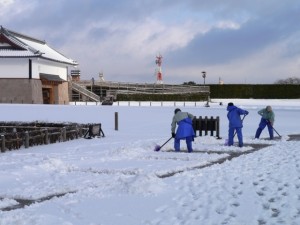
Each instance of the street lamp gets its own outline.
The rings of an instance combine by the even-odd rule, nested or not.
[[[205,84],[206,72],[204,71],[202,72],[202,76],[204,79],[204,86]]]

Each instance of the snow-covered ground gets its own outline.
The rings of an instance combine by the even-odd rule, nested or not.
[[[275,224],[295,225],[300,224],[300,166],[299,141],[288,141],[290,134],[300,134],[300,100],[264,100],[242,99],[222,100],[214,99],[209,108],[204,106],[205,102],[189,103],[162,103],[151,103],[151,107],[146,103],[115,103],[113,107],[89,104],[60,106],[56,105],[24,105],[0,104],[1,121],[34,121],[94,123],[101,122],[106,138],[84,139],[0,153],[0,225],[169,225],[252,225]],[[172,153],[173,139],[158,152],[153,151],[156,145],[160,145],[169,139],[171,119],[176,106],[197,116],[220,117],[222,140],[209,136],[197,137],[193,143],[194,153],[185,153],[186,147],[182,140],[182,153]],[[245,119],[243,131],[245,148],[224,146],[228,126],[226,106],[229,101],[251,112]],[[270,104],[276,113],[275,129],[283,138],[271,141],[267,140],[268,132],[264,129],[261,140],[253,140],[260,118],[256,111]],[[115,130],[115,112],[119,113],[119,129]],[[256,146],[265,147],[258,150]],[[224,105],[218,105],[221,100]]]

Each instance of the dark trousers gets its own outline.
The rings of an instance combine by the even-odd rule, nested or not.
[[[269,133],[270,139],[273,139],[274,135],[273,132],[273,128],[269,121],[263,118],[261,118],[261,120],[259,124],[259,126],[256,132],[255,137],[255,138],[259,138],[261,134],[261,133],[266,126],[268,127],[268,131]]]
[[[230,126],[228,133],[228,144],[229,146],[233,145],[234,134],[235,130],[238,138],[239,143],[239,147],[243,147],[243,143],[242,128],[240,127],[233,127],[231,128]]]
[[[192,152],[193,151],[192,146],[192,141],[195,139],[191,136],[185,138],[188,151],[188,152]],[[174,140],[174,145],[175,151],[180,151],[180,139],[176,138]]]

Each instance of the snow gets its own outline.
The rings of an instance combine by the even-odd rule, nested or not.
[[[300,100],[213,99],[209,107],[204,107],[205,102],[189,103],[150,103],[130,102],[115,103],[111,106],[103,106],[90,103],[74,103],[70,105],[30,105],[0,104],[1,121],[31,121],[101,123],[106,138],[80,139],[67,142],[34,147],[0,153],[0,225],[51,225],[55,224],[68,225],[195,225],[203,224],[208,225],[249,225],[278,224],[295,225],[300,223],[300,166],[299,141],[293,140],[289,141],[289,134],[300,134]],[[153,151],[156,145],[161,145],[170,138],[171,119],[176,106],[197,116],[220,117],[220,140],[210,136],[197,137],[193,143],[194,153],[187,153],[185,143],[181,142],[182,151],[178,153],[173,152],[173,140],[169,141],[159,152]],[[248,110],[250,114],[245,118],[243,131],[245,147],[241,148],[234,146],[229,147],[224,145],[228,126],[226,106],[231,100],[236,105]],[[276,115],[274,127],[283,138],[269,141],[267,127],[263,132],[260,140],[253,139],[260,118],[256,111],[270,104]],[[115,130],[115,115],[117,111],[119,122],[118,130]],[[261,149],[254,148],[261,145]]]

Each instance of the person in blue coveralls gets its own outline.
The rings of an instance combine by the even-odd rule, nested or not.
[[[268,128],[270,139],[271,141],[274,137],[273,132],[273,126],[275,119],[275,115],[273,111],[271,106],[267,106],[267,107],[258,111],[258,113],[261,117],[260,123],[255,135],[255,138],[259,138],[261,133],[263,129],[267,126]]]
[[[244,110],[235,106],[234,105],[231,101],[230,104],[229,102],[227,108],[228,114],[227,112],[227,117],[229,121],[228,141],[228,146],[232,146],[233,144],[233,140],[235,135],[234,132],[236,132],[238,138],[239,146],[239,147],[243,147],[243,137],[242,132],[243,122],[241,118],[241,114],[242,115],[246,116],[250,113],[246,110]]]
[[[174,139],[174,148],[176,152],[180,152],[180,140],[186,140],[186,144],[187,146],[188,152],[192,152],[193,150],[192,145],[192,141],[194,141],[195,133],[193,128],[192,121],[194,117],[193,115],[187,112],[182,112],[179,108],[175,108],[174,115],[172,121],[171,128],[172,136]],[[176,128],[176,124],[177,126],[178,124],[177,131]],[[175,130],[176,130],[176,133],[175,134]]]

